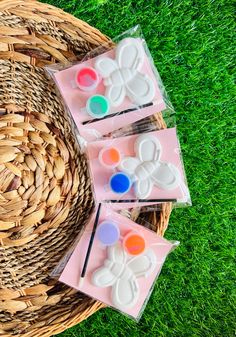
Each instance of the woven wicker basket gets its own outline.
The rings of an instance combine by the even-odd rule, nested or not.
[[[87,171],[85,158],[80,153],[68,120],[51,84],[46,77],[42,67],[52,63],[79,60],[89,51],[108,40],[98,30],[60,10],[48,5],[29,0],[0,0],[0,7],[0,335],[5,337],[16,336],[52,336],[78,323],[92,314],[103,305],[49,278],[50,273],[78,233],[92,211],[93,205],[90,182]],[[171,204],[164,204],[160,212],[143,214],[158,233],[163,235],[167,225],[171,209]],[[160,128],[166,127],[160,114],[156,120]]]

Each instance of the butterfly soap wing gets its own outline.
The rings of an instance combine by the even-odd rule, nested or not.
[[[119,74],[119,69],[118,65],[116,61],[108,57],[100,57],[95,63],[95,67],[98,72],[102,77],[104,80],[104,84],[106,87],[105,95],[109,100],[111,105],[114,106],[118,106],[122,103],[124,99],[126,94],[124,85],[122,84],[120,80],[118,81],[114,81],[114,77],[115,79]]]
[[[128,261],[127,266],[127,270],[124,274],[125,277],[121,277],[114,285],[112,291],[112,300],[115,306],[121,309],[133,307],[137,302],[139,298],[140,293],[140,289],[136,278],[143,277],[148,277],[155,269],[157,265],[157,261],[155,253],[152,249],[148,249],[144,254],[134,257]]]
[[[125,265],[127,257],[126,253],[120,245],[118,244],[119,245],[115,245],[108,248],[108,258],[109,259],[105,260],[104,265],[95,271],[92,276],[92,282],[95,286],[103,288],[110,286],[112,286],[117,280],[121,272]]]
[[[96,60],[95,64],[95,68],[98,72],[103,78],[108,78],[114,71],[118,69],[118,66],[116,61],[108,57],[100,57]]]
[[[153,186],[153,182],[152,182],[151,178],[148,178],[144,180],[138,180],[135,182],[134,191],[135,189],[135,194],[138,199],[147,199],[151,193],[152,191]]]
[[[132,176],[133,175],[135,174],[135,171],[140,163],[141,163],[139,159],[134,157],[126,157],[122,159],[120,164],[119,165],[119,169],[124,172]]]
[[[113,85],[111,85],[107,87],[105,94],[105,96],[109,99],[111,106],[117,107],[122,104],[122,103],[124,99],[126,94],[125,87],[122,85],[117,86]]]
[[[172,165],[174,164],[168,163],[160,162],[158,166],[152,175],[152,179],[155,185],[156,185],[162,189],[167,190],[172,190],[176,188],[180,185],[181,181],[180,173],[176,166]]]
[[[161,145],[157,137],[150,135],[143,134],[137,138],[134,146],[136,155],[140,160],[142,162],[151,161],[149,162],[157,161],[160,159],[161,153]]]
[[[154,98],[155,94],[155,87],[153,82],[151,78],[138,72],[137,72],[135,76],[127,83],[126,84],[126,91],[127,95],[133,104],[144,105],[151,102]]]
[[[116,243],[118,244],[112,246],[108,248],[108,259],[113,262],[114,262],[125,265],[127,259],[127,255],[123,248],[122,247],[120,243]]]
[[[159,187],[165,190],[170,190],[174,189],[179,185],[181,180],[179,170],[173,164],[169,163],[165,163],[160,161],[161,153],[162,152],[161,145],[157,138],[153,136],[144,134],[137,138],[135,145],[135,149],[137,156],[142,162],[149,161],[155,164],[156,168],[155,169],[150,176],[153,183]]]
[[[138,256],[133,257],[132,259],[128,261],[127,266],[131,269],[133,273],[137,278],[142,277],[148,277],[155,269],[157,265],[157,260],[155,252],[151,249],[147,249],[144,253]]]
[[[126,94],[132,102],[139,105],[143,105],[152,101],[155,95],[155,88],[153,80],[149,76],[145,75],[138,71],[132,73],[132,76],[125,81]],[[142,45],[140,40],[133,38],[128,38],[123,40],[118,44],[116,52],[116,59],[120,69],[128,68],[128,69],[132,70],[141,68],[144,62],[145,57],[145,53]]]
[[[137,69],[143,65],[145,55],[144,52],[142,45],[140,41],[134,38],[126,38],[128,39],[123,39],[118,45],[116,49],[116,59],[119,66],[119,68]]]
[[[119,278],[112,288],[112,292],[111,296],[113,305],[118,308],[122,310],[129,308],[131,308],[137,303],[140,293],[139,287],[136,279],[134,275],[132,275],[128,278]]]

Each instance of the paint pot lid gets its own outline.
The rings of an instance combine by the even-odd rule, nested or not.
[[[103,118],[105,116],[109,113],[110,105],[108,100],[105,96],[101,95],[92,95],[87,101],[86,106],[86,110],[89,115],[94,118],[99,119]]]
[[[123,245],[126,251],[131,255],[138,255],[142,254],[145,250],[146,248],[146,244],[145,240],[141,234],[134,232],[129,232],[125,237],[123,241]]]
[[[110,246],[116,243],[119,239],[120,235],[120,231],[118,225],[112,221],[108,220],[104,220],[106,221],[101,222],[98,227],[96,233],[97,238],[102,244],[106,246]]]
[[[130,189],[132,185],[131,179],[130,178],[127,174],[122,172],[118,172],[118,173],[113,174],[111,178],[110,177],[110,182],[109,184],[113,192],[119,194],[127,193]]]
[[[94,90],[97,86],[99,82],[99,77],[97,72],[94,68],[90,67],[84,67],[80,69],[79,69],[76,74],[76,82],[79,88],[84,91],[90,91]]]
[[[120,164],[121,159],[121,155],[119,149],[114,147],[105,147],[99,152],[99,156],[98,157],[101,164],[107,168],[114,168]]]

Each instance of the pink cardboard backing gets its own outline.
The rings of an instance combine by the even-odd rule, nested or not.
[[[107,257],[107,249],[102,247],[100,243],[95,236],[85,276],[83,282],[80,282],[80,277],[84,262],[95,218],[95,214],[93,214],[88,223],[81,238],[67,264],[59,279],[62,282],[112,307],[113,307],[111,299],[111,287],[103,288],[99,288],[93,285],[91,281],[92,273],[99,268],[103,266],[104,262]],[[143,277],[137,278],[140,289],[140,295],[138,301],[134,307],[128,309],[124,309],[123,312],[137,319],[141,311],[145,301],[149,294],[153,284],[160,272],[163,264],[168,254],[173,247],[172,243],[157,235],[152,231],[141,226],[135,223],[129,219],[117,213],[106,207],[102,206],[99,221],[99,223],[105,220],[111,220],[117,223],[120,229],[121,235],[123,236],[132,230],[138,231],[146,240],[148,248],[150,248],[155,252],[157,260],[157,264],[154,270],[147,278]]]
[[[97,88],[89,93],[81,90],[75,86],[75,77],[78,70],[86,66],[93,67],[97,58],[102,56],[101,55],[94,58],[73,66],[64,70],[58,72],[54,74],[56,83],[66,104],[68,107],[81,135],[85,140],[92,141],[102,137],[102,136],[149,116],[161,111],[166,107],[156,79],[146,54],[145,60],[139,71],[149,76],[153,81],[155,85],[155,96],[153,101],[154,105],[122,115],[117,114],[116,116],[107,119],[103,119],[83,125],[82,123],[92,119],[84,109],[87,101],[89,97],[95,94],[100,94],[104,95],[105,91],[105,87],[101,79]],[[110,114],[125,110],[134,107],[128,98],[126,97],[123,103],[117,108],[111,108]],[[114,58],[115,56],[115,49],[114,49],[103,54],[102,55]]]
[[[135,156],[134,147],[134,142],[139,135],[131,135],[133,136],[122,137],[113,139],[96,141],[88,144],[87,151],[91,175],[92,177],[95,196],[97,202],[103,202],[106,200],[131,200],[135,198],[133,187],[129,192],[124,195],[120,196],[111,191],[108,185],[110,177],[116,170],[107,169],[102,166],[98,160],[98,155],[101,149],[105,147],[112,146],[117,147],[123,156]],[[184,171],[180,157],[180,149],[178,139],[177,140],[176,127],[147,133],[149,135],[154,135],[160,141],[162,148],[162,152],[160,160],[165,162],[169,162],[175,165],[179,170],[181,177],[182,185],[172,190],[164,190],[154,186],[152,191],[148,199],[177,199],[178,202],[187,202],[189,194],[187,187],[185,185]],[[114,209],[125,209],[135,207],[137,203],[119,203],[110,205]],[[155,204],[153,203],[144,203],[140,202],[138,206],[145,206]]]

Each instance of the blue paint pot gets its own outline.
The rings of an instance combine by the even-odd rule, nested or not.
[[[126,173],[122,172],[117,172],[111,176],[109,183],[109,185],[112,191],[117,194],[122,194],[127,193],[130,189],[132,185],[132,182],[130,178]]]

